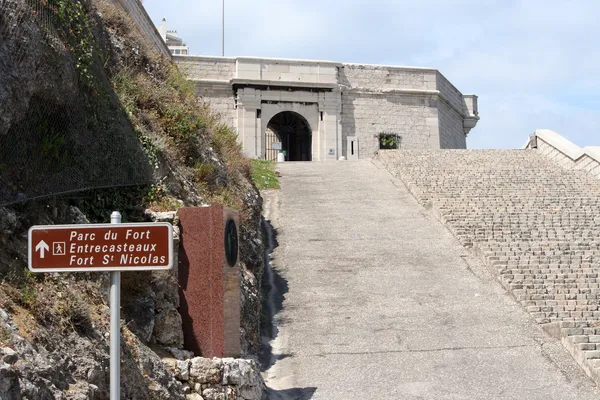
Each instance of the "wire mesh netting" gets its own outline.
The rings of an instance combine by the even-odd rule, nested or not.
[[[0,205],[47,196],[98,188],[146,184],[152,181],[152,170],[126,114],[111,87],[109,77],[104,67],[112,52],[100,28],[92,6],[87,0],[0,0]]]

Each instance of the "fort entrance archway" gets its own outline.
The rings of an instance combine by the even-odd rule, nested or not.
[[[309,124],[304,117],[297,113],[292,111],[283,111],[271,118],[267,125],[266,134],[266,159],[275,161],[280,150],[283,150],[286,155],[286,161],[311,161],[312,157],[312,132]]]
[[[249,57],[236,57],[174,56],[178,65],[194,83],[198,95],[222,116],[224,123],[236,129],[245,155],[258,159],[276,159],[279,150],[273,148],[273,142],[287,152],[287,160],[336,161],[342,157],[349,159],[372,157],[382,147],[381,134],[391,133],[400,139],[401,147],[408,149],[466,148],[466,135],[478,120],[477,96],[462,94],[435,69],[396,66],[347,64],[327,61],[272,59]]]

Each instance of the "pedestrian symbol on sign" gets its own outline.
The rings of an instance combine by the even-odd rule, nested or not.
[[[64,242],[53,242],[53,255],[65,255],[65,251],[66,243]]]

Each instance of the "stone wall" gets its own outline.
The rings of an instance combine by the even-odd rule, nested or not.
[[[154,49],[156,51],[167,57],[171,57],[170,51],[163,40],[140,0],[112,0],[117,4],[125,11],[128,13],[131,18],[136,24],[142,35]]]
[[[210,105],[212,110],[219,115],[223,123],[224,123],[231,127],[235,127],[236,110],[235,105],[235,100],[233,96],[233,91],[230,85],[221,84],[216,82],[215,83],[205,82],[195,82],[195,89],[197,96]]]
[[[448,104],[458,112],[462,113],[464,115],[468,115],[468,111],[465,104],[465,100],[462,93],[443,76],[440,72],[436,71],[436,85],[435,89],[439,91],[441,95]]]
[[[186,398],[190,400],[266,400],[267,395],[266,386],[260,372],[258,365],[254,360],[226,358],[222,359],[196,357],[183,360],[173,359],[162,359],[169,371],[179,380],[183,383],[183,389],[186,394]]]
[[[440,148],[445,149],[466,149],[466,137],[463,120],[465,116],[477,116],[477,107],[476,96],[469,96],[469,106],[465,103],[465,98],[461,92],[453,85],[438,71],[436,71],[436,88],[440,93],[441,100],[438,108],[439,114]]]
[[[359,158],[371,158],[379,148],[378,133],[397,133],[400,137],[400,147],[405,148],[430,148],[434,146],[438,146],[439,136],[437,125],[428,125],[428,120],[435,119],[437,114],[434,100],[424,97],[409,96],[401,94],[394,94],[371,92],[346,91],[342,93],[342,129],[344,137],[349,136],[354,136],[358,138]]]
[[[543,154],[549,158],[554,162],[567,169],[579,169],[584,170],[599,178],[600,178],[600,147],[590,147],[582,148],[569,141],[555,132],[548,130],[537,130],[525,146],[528,147],[536,147]]]
[[[372,65],[350,64],[343,64],[339,69],[339,81],[340,85],[354,88],[365,88],[382,90],[397,89],[435,90],[435,77],[436,71],[432,69],[420,68],[412,68]]]
[[[308,82],[335,85],[337,82],[337,67],[341,64],[327,61],[299,60],[281,59],[271,59],[248,57],[238,57],[236,60],[236,78],[239,80],[260,80],[274,82]]]
[[[183,72],[191,81],[204,80],[215,80],[228,81],[235,77],[236,71],[236,58],[220,57],[186,56],[174,56],[173,58],[181,72]]]
[[[196,85],[197,93],[228,123],[237,129],[245,152],[248,156],[261,158],[265,155],[264,137],[269,115],[263,109],[265,105],[294,103],[317,106],[321,123],[311,124],[313,139],[320,142],[313,145],[313,160],[331,160],[347,155],[347,137],[356,137],[358,141],[359,158],[371,158],[379,148],[379,133],[390,133],[400,136],[400,147],[410,149],[438,148],[466,148],[465,133],[477,123],[477,96],[463,96],[438,70],[427,68],[335,63],[324,61],[267,59],[246,57],[231,58],[212,57],[173,57],[179,67]],[[263,112],[261,124],[256,122],[258,109]],[[328,152],[332,148],[336,150],[333,156]]]
[[[466,135],[457,133],[458,132],[463,132],[463,123],[462,116],[460,115],[444,101],[438,101],[438,117],[440,140],[440,148],[445,149],[466,149]]]
[[[211,106],[212,110],[216,112],[221,118],[224,123],[231,127],[236,127],[235,121],[236,117],[235,102],[233,89],[229,81],[235,77],[236,71],[236,58],[212,57],[188,56],[174,56],[173,58],[181,72],[193,82],[194,82],[196,93],[200,98]]]

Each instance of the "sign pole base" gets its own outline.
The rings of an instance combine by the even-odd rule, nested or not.
[[[120,400],[120,292],[121,272],[111,272],[110,283],[110,400]],[[111,214],[111,224],[121,224],[121,214],[116,211]]]

